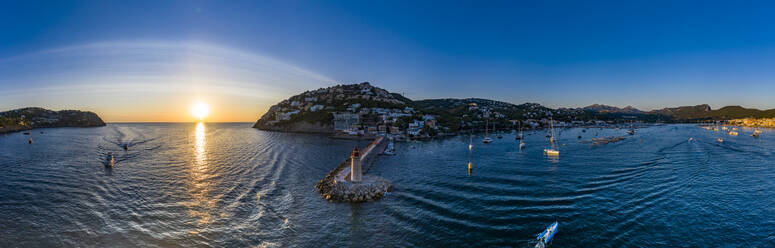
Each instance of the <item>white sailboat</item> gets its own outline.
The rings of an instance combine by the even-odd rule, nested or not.
[[[559,156],[559,151],[554,148],[555,134],[553,126],[553,121],[550,116],[551,137],[550,138],[551,148],[546,148],[544,149],[544,153],[549,156]]]
[[[519,133],[516,139],[519,140],[519,147],[520,151],[524,148],[526,144],[525,143],[523,138],[523,134],[521,126],[521,122],[520,121],[519,129]]]
[[[493,140],[489,137],[488,132],[488,122],[486,119],[485,132],[485,138],[481,141],[486,144],[487,143],[491,143]]]

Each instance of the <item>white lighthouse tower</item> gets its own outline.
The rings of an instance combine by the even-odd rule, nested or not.
[[[350,178],[352,182],[360,182],[362,178],[362,170],[361,166],[360,155],[358,150],[357,147],[355,147],[351,156],[351,173]]]

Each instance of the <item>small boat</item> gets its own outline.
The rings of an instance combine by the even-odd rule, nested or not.
[[[30,135],[30,132],[24,132],[23,135]]]
[[[581,139],[582,139],[582,136],[580,135],[576,138]]]
[[[395,155],[394,141],[393,143],[392,139],[388,144],[384,152],[382,153],[385,155]]]
[[[626,132],[630,135],[634,135],[636,132],[636,130],[634,129],[630,129]]]
[[[490,138],[489,137],[485,137],[482,141],[484,143],[491,143],[493,140]]]
[[[586,129],[582,129],[582,132],[586,132],[587,130]]]
[[[718,138],[717,140],[719,143],[723,143],[723,139],[722,138]]]
[[[739,129],[737,127],[733,127],[732,129],[733,131],[737,131]]]
[[[503,137],[503,136],[499,134],[497,137],[498,139],[502,139]]]
[[[739,133],[735,131],[730,131],[729,134],[731,136],[737,136]]]
[[[694,138],[692,137],[690,137],[688,141],[689,142],[694,142]]]
[[[114,166],[115,160],[113,153],[111,152],[112,153],[108,153],[106,157],[106,167],[110,167],[112,168]]]
[[[538,242],[535,247],[538,248],[542,248],[546,247],[546,245],[550,243],[553,237],[556,233],[558,229],[558,223],[556,220],[555,222],[548,226],[544,231],[537,235],[537,238]]]

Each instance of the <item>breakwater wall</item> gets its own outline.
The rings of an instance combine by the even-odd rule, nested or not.
[[[315,185],[316,188],[326,200],[340,202],[363,202],[381,199],[385,192],[392,192],[392,184],[387,180],[380,177],[368,175],[363,175],[362,181],[358,182],[353,182],[349,180],[351,158],[348,157]],[[368,172],[371,167],[373,167],[378,156],[384,151],[387,144],[384,137],[378,137],[370,145],[363,149],[361,157],[361,165],[364,172]]]

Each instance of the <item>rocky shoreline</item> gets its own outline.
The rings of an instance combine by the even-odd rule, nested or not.
[[[253,127],[260,130],[281,132],[298,133],[324,134],[333,134],[334,130],[332,126],[318,123],[298,122],[285,125],[268,125],[256,123]]]

